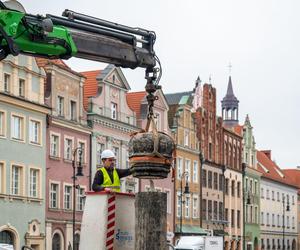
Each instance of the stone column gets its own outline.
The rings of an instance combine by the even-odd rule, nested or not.
[[[167,214],[166,216],[167,208],[167,194],[160,192],[141,192],[136,194],[135,207],[135,250],[167,250],[166,228],[167,230]]]

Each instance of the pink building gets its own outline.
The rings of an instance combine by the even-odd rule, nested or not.
[[[168,177],[169,178],[158,180],[154,180],[155,189],[158,191],[167,193],[167,226],[168,236],[172,236],[168,240],[173,241],[172,237],[174,230],[174,192],[175,188],[174,179],[171,172]],[[144,129],[146,127],[148,106],[146,98],[147,93],[144,91],[139,92],[135,92],[127,93],[127,102],[130,108],[136,113],[137,121],[137,126]],[[169,128],[168,121],[168,113],[169,107],[162,91],[160,90],[156,91],[156,96],[158,96],[158,100],[155,103],[154,108],[155,122],[158,130],[163,132],[171,136],[171,132]],[[141,179],[139,181],[139,191],[145,191],[150,188],[149,180]]]
[[[73,245],[73,199],[75,198],[75,221],[76,228],[75,241],[75,246],[71,249],[78,249],[80,234],[80,225],[84,203],[84,193],[90,189],[90,130],[87,125],[86,118],[86,114],[83,108],[83,86],[85,78],[84,76],[72,70],[60,60],[55,60],[51,61],[42,59],[37,60],[39,66],[44,68],[47,75],[45,85],[45,103],[53,109],[47,120],[47,144],[46,153],[47,157],[46,164],[47,169],[46,176],[46,249],[58,250],[67,249]],[[79,161],[79,149],[82,149],[82,155],[83,177],[77,177],[75,195],[73,198],[73,173],[72,160],[75,159],[77,166]]]

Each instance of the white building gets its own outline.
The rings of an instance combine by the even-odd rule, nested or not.
[[[261,232],[261,249],[277,249],[296,250],[297,244],[297,187],[293,186],[292,182],[271,159],[271,151],[257,151],[258,169],[262,174],[261,181],[261,212],[260,216]]]

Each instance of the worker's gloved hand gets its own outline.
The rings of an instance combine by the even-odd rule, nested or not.
[[[111,192],[112,192],[114,191],[110,188],[104,188],[104,191]]]

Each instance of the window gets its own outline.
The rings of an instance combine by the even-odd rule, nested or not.
[[[177,217],[181,217],[181,197],[178,193],[177,196]]]
[[[208,171],[208,188],[212,188],[212,172],[210,171]]]
[[[240,215],[240,210],[237,210],[237,227],[240,228],[241,224],[240,223],[241,221],[240,218],[241,220]]]
[[[30,120],[29,125],[29,134],[30,142],[36,144],[41,144],[41,122],[34,120]]]
[[[223,188],[223,175],[221,174],[219,174],[219,190],[221,190],[222,192]]]
[[[39,197],[40,177],[39,170],[37,169],[30,169],[30,173],[29,188],[29,196],[32,197],[37,198]]]
[[[235,182],[233,179],[231,182],[231,195],[234,196],[235,196]]]
[[[161,124],[160,113],[158,113],[156,112],[154,116],[154,120],[157,130],[161,130]]]
[[[23,79],[19,79],[19,84],[18,93],[20,97],[25,97],[25,80]]]
[[[269,213],[267,213],[266,225],[269,226],[270,225],[270,221],[268,220],[270,220],[269,215]]]
[[[225,194],[228,195],[229,193],[229,180],[227,177],[225,180]]]
[[[228,219],[229,211],[226,207],[225,210],[225,221],[227,221],[228,223]]]
[[[264,196],[264,190],[265,189],[261,188],[261,197],[263,200]]]
[[[214,173],[214,189],[217,190],[218,190],[218,173]]]
[[[268,188],[266,194],[266,199],[270,199],[269,192]]]
[[[184,132],[184,146],[189,146],[189,132],[190,131],[186,130]]]
[[[294,197],[293,195],[292,197],[292,205],[294,205],[295,204]]]
[[[77,190],[76,203],[76,207],[77,211],[83,211],[84,209],[85,193],[85,189],[80,187]]]
[[[261,225],[264,225],[264,212],[261,212],[261,216],[260,221],[261,221]]]
[[[223,220],[223,203],[221,202],[219,202],[219,220]]]
[[[197,197],[193,197],[193,218],[198,218],[198,198]]]
[[[280,194],[281,193],[277,192],[277,201],[280,201]]]
[[[23,167],[14,165],[12,166],[11,179],[11,194],[14,195],[22,195],[21,189],[23,184],[22,180],[23,178],[22,168]]]
[[[117,119],[117,104],[112,102],[111,105],[111,118],[115,120]]]
[[[50,140],[50,156],[57,157],[59,157],[59,136],[54,134],[52,134]]]
[[[231,227],[235,227],[235,212],[232,208],[231,213]]]
[[[73,207],[71,205],[72,203],[72,186],[67,186],[67,184],[64,188],[64,209],[69,210]]]
[[[64,114],[64,98],[60,96],[58,96],[57,99],[57,112],[58,116],[62,116],[63,118]]]
[[[164,191],[167,195],[167,213],[170,214],[171,214],[171,194],[170,190],[164,189]]]
[[[190,160],[186,159],[185,162],[185,170],[187,173],[187,179],[189,183],[191,180],[191,175],[190,164]]]
[[[254,194],[256,195],[258,191],[258,185],[257,181],[255,181],[254,186]]]
[[[76,104],[76,102],[74,101],[70,101],[70,118],[72,121],[76,121],[77,119]]]
[[[85,153],[86,147],[85,142],[79,141],[78,144],[78,146],[81,150],[81,156],[78,152],[78,162],[82,161],[81,162],[81,164],[82,164],[86,162],[85,159]],[[116,155],[116,158],[118,161],[117,154],[114,154]]]
[[[214,208],[213,219],[216,220],[218,219],[218,202],[216,201],[214,201]]]
[[[9,74],[4,73],[4,92],[10,92],[11,89],[10,76]]]
[[[240,199],[240,195],[241,191],[240,189],[241,187],[241,183],[239,182],[237,182],[237,195]]]
[[[196,183],[198,182],[198,162],[197,161],[193,161],[193,182]]]
[[[5,172],[4,163],[2,162],[0,162],[0,194],[5,192],[4,179],[5,181]]]
[[[212,144],[210,141],[209,146],[209,158],[211,161],[212,157]]]
[[[210,200],[208,200],[208,220],[211,220],[212,218],[212,201]]]
[[[120,158],[119,152],[119,148],[117,147],[113,147],[113,151],[115,155],[116,159],[116,166],[119,167],[120,167],[119,164],[120,162],[119,159],[120,161],[119,156]]]
[[[24,127],[25,129],[24,122],[24,117],[19,116],[15,115],[12,115],[11,126],[11,135],[13,139],[22,140],[24,140]]]
[[[276,215],[272,214],[272,225],[274,228],[275,224],[275,216]]]
[[[253,206],[249,206],[250,212],[250,223],[253,223]]]
[[[59,206],[58,202],[59,202],[58,198],[59,192],[59,185],[54,183],[51,183],[50,190],[50,208],[58,208]]]
[[[280,215],[278,213],[277,218],[277,227],[280,227]]]
[[[207,171],[203,169],[202,172],[202,183],[203,187],[207,187]]]
[[[255,209],[254,214],[255,212],[254,216],[255,218],[254,219],[254,223],[258,224],[258,209],[256,206]]]
[[[202,202],[202,214],[203,220],[206,220],[207,218],[207,203],[206,199],[203,199]]]
[[[272,200],[275,201],[275,193],[272,189]]]
[[[186,196],[185,203],[185,209],[186,207],[185,212],[185,217],[188,218],[190,217],[190,197]]]
[[[97,165],[101,164],[101,154],[105,147],[106,146],[102,143],[97,142],[96,147],[96,164],[99,164]]]
[[[250,191],[249,189],[250,193],[253,193],[253,182],[254,181],[250,180]]]
[[[4,111],[0,111],[0,137],[3,136],[5,136],[6,132],[6,125],[5,127],[6,123],[6,113]]]
[[[67,160],[72,160],[72,154],[73,144],[73,140],[69,138],[65,138],[64,149],[65,147],[64,154],[64,158]]]
[[[295,227],[295,219],[296,218],[292,217],[292,229],[296,228]]]
[[[288,215],[287,217],[287,228],[291,227],[290,226],[290,219]]]

